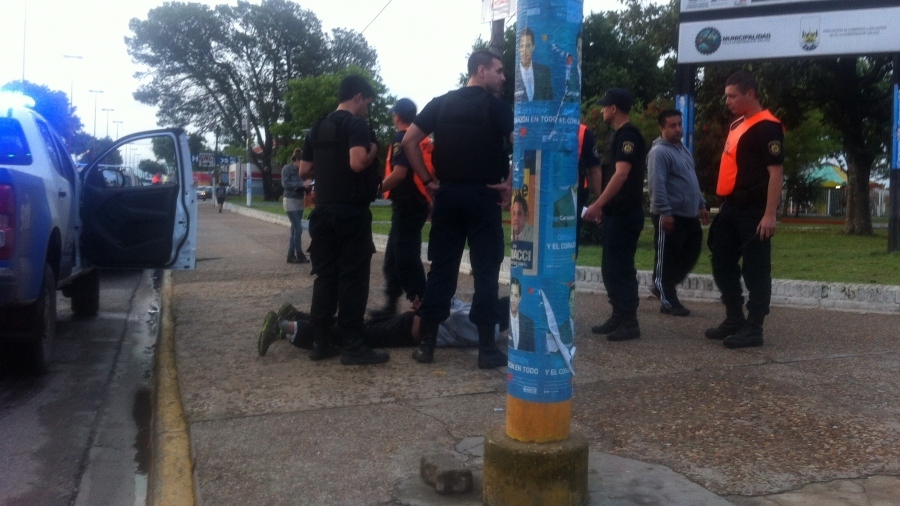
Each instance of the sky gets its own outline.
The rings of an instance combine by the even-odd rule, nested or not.
[[[145,70],[131,61],[123,39],[131,34],[128,25],[131,18],[146,19],[148,11],[163,4],[163,0],[0,0],[4,25],[0,33],[0,85],[22,78],[72,95],[74,105],[87,133],[115,137],[138,131],[157,128],[155,108],[138,103],[132,96],[140,84],[134,73]],[[465,70],[466,58],[476,37],[490,40],[490,25],[481,21],[481,0],[297,0],[303,8],[314,12],[327,32],[339,27],[361,31],[378,55],[381,76],[390,93],[398,97],[409,97],[421,108],[433,97],[457,87],[458,77]],[[621,8],[618,0],[584,0],[584,14]],[[235,4],[233,0],[197,0],[208,5]]]

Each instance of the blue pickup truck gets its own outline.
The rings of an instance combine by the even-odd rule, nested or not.
[[[99,311],[100,289],[98,268],[146,268],[193,269],[195,265],[197,206],[186,133],[179,128],[140,132],[120,139],[81,171],[77,171],[59,134],[29,106],[27,97],[0,93],[0,344],[5,352],[17,353],[36,374],[45,371],[50,363],[56,326],[56,290],[71,298],[72,313],[79,317],[92,317]],[[129,183],[122,161],[126,152],[150,153],[150,144],[169,143],[176,160],[167,164],[166,184],[138,186]]]

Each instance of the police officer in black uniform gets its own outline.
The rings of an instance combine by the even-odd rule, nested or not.
[[[729,348],[763,346],[763,322],[768,314],[771,296],[771,241],[777,227],[776,214],[781,200],[784,154],[783,149],[784,133],[781,121],[761,106],[759,98],[758,83],[752,74],[742,71],[729,76],[725,86],[726,105],[738,118],[731,126],[721,161],[716,193],[725,199],[710,228],[708,239],[713,276],[726,309],[726,318],[719,326],[705,330],[706,338],[720,340]],[[744,301],[741,277],[748,290],[747,309],[749,314],[744,318],[742,305]]]
[[[633,100],[631,92],[620,88],[610,88],[598,103],[601,107],[603,120],[614,128],[602,161],[602,191],[598,198],[587,210],[584,219],[602,223],[602,251],[601,269],[602,277],[612,308],[612,314],[607,321],[600,325],[592,327],[592,333],[606,334],[609,341],[621,341],[639,338],[640,332],[637,316],[639,301],[634,259],[640,234],[644,226],[643,199],[643,185],[646,168],[647,145],[641,133],[628,119]]]
[[[301,158],[300,173],[304,179],[316,178],[316,207],[309,217],[310,255],[315,279],[313,289],[310,320],[314,328],[314,342],[310,357],[314,361],[340,354],[342,365],[381,364],[389,359],[388,353],[366,347],[364,340],[364,319],[369,290],[371,256],[375,251],[372,237],[370,204],[375,198],[380,178],[377,166],[377,144],[374,140],[374,134],[364,120],[375,94],[372,88],[364,78],[353,75],[343,79],[338,88],[338,108],[317,121],[306,138]],[[328,330],[333,324],[336,311],[343,350],[331,342]]]
[[[430,202],[425,189],[421,181],[409,167],[409,163],[401,145],[402,139],[416,115],[417,108],[414,102],[407,98],[400,98],[392,108],[394,125],[397,131],[392,141],[386,171],[390,168],[390,172],[382,183],[382,191],[386,191],[392,203],[391,228],[388,237],[384,256],[383,271],[386,283],[385,293],[387,298],[386,307],[369,312],[373,318],[392,316],[397,313],[397,301],[404,291],[409,302],[421,298],[425,292],[426,277],[421,258],[422,229],[428,217]]]
[[[504,253],[501,207],[508,204],[511,193],[510,163],[505,143],[512,141],[513,115],[511,108],[498,98],[505,79],[501,58],[486,51],[476,51],[469,58],[467,67],[469,77],[468,86],[433,99],[416,118],[404,137],[402,145],[411,165],[433,194],[434,204],[428,254],[432,263],[419,313],[422,320],[422,343],[412,357],[420,363],[432,363],[438,324],[449,316],[451,299],[456,289],[461,256],[468,240],[475,287],[469,319],[479,328],[478,367],[487,369],[507,365],[507,355],[496,348],[495,325],[498,321],[497,303],[499,287],[499,272]],[[418,143],[433,131],[434,135],[433,163],[435,167],[435,179],[431,178],[424,165]]]

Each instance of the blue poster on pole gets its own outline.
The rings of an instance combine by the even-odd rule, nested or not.
[[[517,55],[515,67],[515,119],[513,161],[513,199],[511,205],[512,247],[508,393],[526,401],[549,403],[571,400],[575,352],[572,307],[574,300],[575,256],[576,248],[578,133],[580,122],[581,83],[580,48],[583,6],[581,0],[520,0],[518,5],[517,38]]]

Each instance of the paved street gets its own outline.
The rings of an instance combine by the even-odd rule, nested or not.
[[[608,314],[604,295],[577,294],[577,373],[572,426],[589,438],[592,453],[591,504],[684,504],[675,489],[699,498],[689,504],[900,504],[900,423],[900,344],[896,337],[900,316],[775,307],[766,325],[766,347],[734,351],[702,338],[702,330],[723,318],[721,305],[689,300],[692,316],[682,319],[660,314],[656,300],[643,299],[639,315],[643,336],[638,342],[613,343],[592,336],[588,329]],[[181,391],[191,435],[200,498],[204,504],[339,505],[408,504],[477,504],[476,496],[441,503],[433,493],[419,497],[418,460],[428,452],[455,451],[476,469],[480,467],[479,438],[505,421],[505,370],[477,370],[474,350],[438,349],[434,365],[415,364],[408,349],[394,349],[387,365],[347,368],[335,360],[314,363],[286,342],[275,343],[266,357],[257,357],[256,342],[264,314],[286,301],[306,309],[310,301],[309,266],[284,264],[288,229],[232,213],[216,213],[201,205],[198,271],[174,273],[177,358]],[[373,259],[370,307],[381,305],[380,254]],[[459,295],[471,296],[471,277],[462,275]]]
[[[133,271],[102,272],[100,313],[95,319],[73,320],[68,299],[58,294],[58,331],[50,373],[40,377],[22,376],[15,362],[4,356],[0,364],[0,505],[45,506],[98,506],[143,505],[145,500],[149,457],[150,383],[156,326],[148,324],[148,309],[158,301],[149,272]]]

